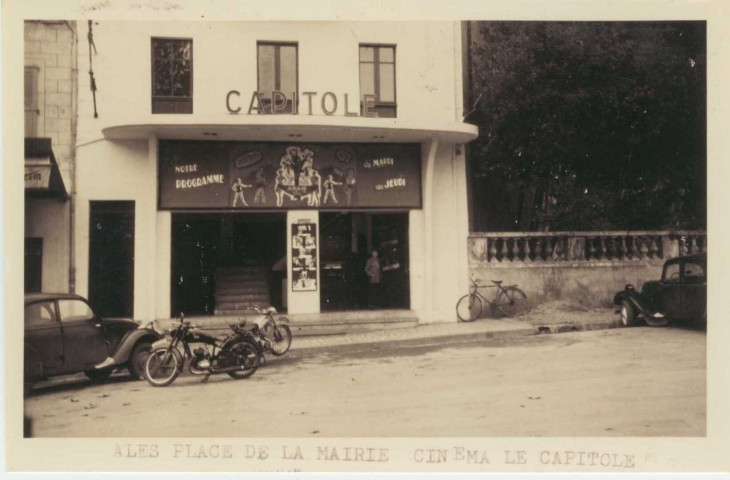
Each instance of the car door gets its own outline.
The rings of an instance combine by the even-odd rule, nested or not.
[[[55,300],[47,300],[26,305],[24,314],[25,330],[25,349],[24,356],[26,375],[30,377],[53,375],[62,372],[64,363],[64,354],[61,330],[56,313]]]
[[[109,347],[101,320],[96,317],[87,303],[80,299],[58,299],[58,310],[62,331],[65,356],[64,371],[68,373],[83,371],[93,368],[97,364],[102,362],[109,354]]]
[[[681,264],[679,260],[667,262],[664,267],[659,289],[654,303],[656,310],[669,318],[681,318]]]
[[[682,266],[682,314],[680,318],[691,319],[700,319],[705,315],[706,303],[706,271],[704,266],[700,262],[692,261],[686,261]]]

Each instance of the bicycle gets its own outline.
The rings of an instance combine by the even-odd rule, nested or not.
[[[490,305],[492,312],[498,310],[508,317],[516,317],[526,312],[528,307],[526,294],[515,285],[502,286],[502,280],[492,280],[493,285],[480,285],[478,280],[471,278],[472,283],[471,292],[459,299],[456,306],[456,310],[458,319],[463,322],[469,322],[473,321],[481,316],[483,311],[483,301]],[[497,291],[492,301],[485,298],[478,290],[481,288],[496,288]]]

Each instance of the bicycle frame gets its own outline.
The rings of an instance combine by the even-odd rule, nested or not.
[[[506,287],[500,284],[488,285],[480,285],[472,280],[471,294],[475,295],[490,305],[491,308],[494,308],[502,294],[506,294]],[[492,302],[479,292],[480,287],[481,289],[492,288],[497,288],[498,290],[493,299]],[[507,287],[517,286],[515,285],[509,285]]]

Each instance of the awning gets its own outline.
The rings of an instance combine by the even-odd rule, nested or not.
[[[25,137],[25,191],[27,195],[38,197],[55,197],[65,199],[69,197],[65,187],[54,155],[52,149],[52,142],[51,138],[33,138]]]

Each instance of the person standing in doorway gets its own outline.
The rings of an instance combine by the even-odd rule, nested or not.
[[[377,250],[373,249],[370,258],[366,261],[365,272],[369,279],[368,288],[368,307],[372,309],[380,307],[380,287],[382,276],[382,269]]]

